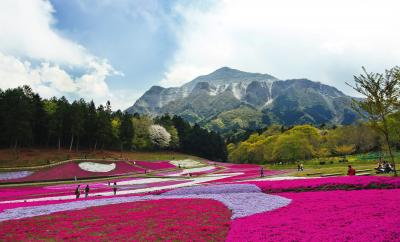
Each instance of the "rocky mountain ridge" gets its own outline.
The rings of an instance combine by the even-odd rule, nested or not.
[[[244,72],[239,70],[223,67],[207,75],[200,76],[179,87],[164,88],[159,86],[153,86],[138,99],[133,106],[127,109],[127,112],[154,115],[160,115],[166,113],[179,115],[191,122],[198,123],[217,131],[223,132],[229,129],[244,129],[261,127],[273,123],[289,125],[308,123],[317,124],[327,123],[338,124],[350,124],[358,117],[350,106],[352,98],[346,95],[334,87],[306,79],[281,80],[273,76],[266,74]]]

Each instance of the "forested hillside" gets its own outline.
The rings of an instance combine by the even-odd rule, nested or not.
[[[288,128],[278,125],[273,125],[263,132],[253,134],[247,139],[241,142],[228,144],[229,160],[233,162],[248,163],[261,163],[302,160],[317,157],[324,157],[346,155],[373,151],[388,150],[381,135],[372,129],[368,123],[359,123],[351,125],[327,128],[323,127],[318,128],[308,125],[301,125]],[[400,148],[400,130],[396,127],[400,127],[400,112],[387,117],[389,122],[392,135],[391,146]]]
[[[53,147],[58,149],[65,148],[70,150],[89,149],[93,150],[100,149],[129,150],[174,150],[197,155],[205,158],[224,161],[227,155],[225,142],[217,133],[211,132],[196,125],[191,125],[178,116],[171,117],[167,115],[154,119],[145,115],[131,114],[119,111],[112,112],[110,101],[105,105],[96,106],[93,101],[88,102],[82,99],[71,103],[64,97],[59,98],[43,99],[27,86],[0,91],[0,148],[12,148],[16,150],[20,147]]]

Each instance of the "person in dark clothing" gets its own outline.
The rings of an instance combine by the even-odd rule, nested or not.
[[[114,191],[114,195],[116,195],[117,190],[117,186],[116,182],[114,182],[113,191]]]
[[[262,166],[260,172],[260,177],[264,177],[264,169]]]
[[[89,185],[88,184],[85,188],[85,198],[87,198],[89,193],[90,187],[89,189]]]
[[[347,175],[350,176],[354,176],[356,172],[357,171],[353,168],[352,167],[350,164],[348,167],[348,171]]]
[[[80,185],[78,185],[75,191],[76,198],[77,200],[80,196],[80,192],[79,188],[80,190]]]

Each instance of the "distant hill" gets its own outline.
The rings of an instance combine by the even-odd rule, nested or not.
[[[273,123],[288,125],[303,124],[307,123],[314,124],[349,124],[355,121],[359,116],[350,108],[352,98],[346,95],[334,87],[306,79],[280,80],[273,76],[266,74],[244,72],[239,70],[223,67],[207,75],[200,76],[180,87],[165,88],[158,86],[153,86],[138,99],[133,106],[126,110],[130,113],[136,113],[155,115],[160,115],[166,113],[179,115],[193,123],[199,123],[213,130],[223,132],[234,129],[255,129]]]

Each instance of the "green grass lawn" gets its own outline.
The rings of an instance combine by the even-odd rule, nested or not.
[[[346,156],[347,162],[338,162],[344,158],[342,157],[316,158],[315,159],[299,161],[304,167],[304,171],[297,172],[297,163],[271,164],[267,164],[264,166],[268,169],[279,170],[294,170],[290,175],[301,176],[312,176],[306,174],[318,173],[329,174],[336,173],[347,174],[348,165],[352,165],[356,170],[361,170],[372,169],[371,174],[376,174],[374,169],[377,165],[377,161],[379,158],[379,153],[368,153],[366,154],[359,154]],[[395,159],[397,165],[400,161],[400,152],[395,152]],[[389,156],[385,156],[384,159],[389,160]],[[320,174],[315,174],[314,176],[320,176]],[[326,162],[323,164],[319,163],[321,162]]]

